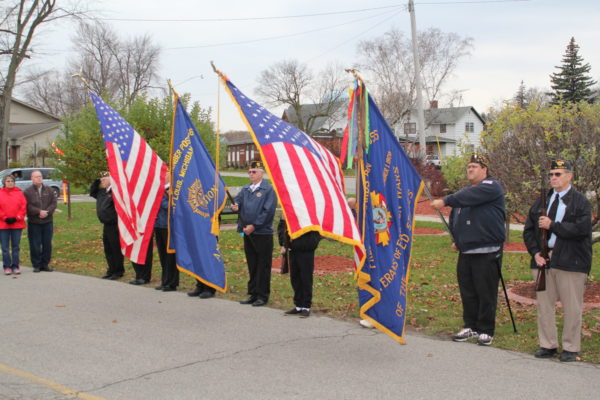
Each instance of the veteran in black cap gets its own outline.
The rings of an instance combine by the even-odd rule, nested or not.
[[[450,229],[454,240],[453,247],[459,251],[457,267],[457,276],[463,307],[464,328],[451,337],[454,341],[461,342],[476,338],[479,345],[488,346],[492,344],[495,328],[495,321],[500,274],[505,236],[505,197],[503,188],[497,180],[489,175],[487,156],[480,154],[472,154],[469,161],[466,174],[470,184],[459,191],[442,199],[435,200],[430,204],[438,210],[446,206],[452,207],[450,218]]]
[[[558,354],[559,347],[555,315],[555,301],[560,299],[563,306],[564,321],[562,336],[562,351],[560,361],[567,362],[576,361],[580,351],[583,298],[587,276],[591,270],[592,252],[592,240],[591,207],[587,198],[571,186],[573,172],[571,163],[566,160],[553,160],[550,165],[549,178],[552,189],[547,195],[547,205],[546,216],[541,215],[541,199],[537,200],[530,209],[524,229],[524,240],[531,257],[532,273],[535,281],[538,266],[546,266],[546,290],[536,292],[538,312],[538,336],[540,348],[534,353],[536,358],[551,358]],[[547,229],[549,260],[542,257],[540,253],[542,248],[540,229]]]
[[[245,185],[235,198],[231,208],[235,212],[239,211],[238,224],[238,231],[244,234],[244,248],[249,271],[248,292],[248,298],[239,302],[243,304],[251,304],[256,307],[266,305],[269,300],[273,245],[273,222],[277,201],[275,193],[271,184],[263,179],[264,167],[262,161],[252,161],[248,171],[250,183]]]
[[[103,225],[103,234],[102,236],[104,251],[108,267],[106,272],[101,278],[115,280],[122,277],[124,273],[124,258],[121,250],[118,226],[118,217],[113,200],[111,186],[111,179],[108,171],[103,171],[99,173],[99,178],[92,183],[90,190],[90,196],[96,198],[96,205],[97,217]]]

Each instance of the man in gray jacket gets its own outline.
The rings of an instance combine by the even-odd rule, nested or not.
[[[31,174],[32,185],[25,189],[24,194],[27,201],[28,233],[31,260],[34,272],[46,271],[50,272],[54,270],[48,266],[51,260],[53,228],[53,213],[56,211],[57,201],[54,191],[48,186],[43,184],[43,177],[41,171],[35,170]]]

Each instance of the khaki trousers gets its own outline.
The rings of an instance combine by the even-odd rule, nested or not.
[[[555,304],[558,299],[562,302],[564,319],[562,337],[562,348],[567,351],[574,352],[580,352],[583,300],[587,274],[579,272],[571,272],[552,268],[547,270],[546,281],[546,291],[536,292],[538,306],[537,310],[538,332],[540,347],[551,349],[558,349],[558,341],[555,313]],[[537,274],[537,269],[532,269],[532,274],[535,281]]]

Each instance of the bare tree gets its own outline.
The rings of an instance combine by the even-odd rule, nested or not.
[[[406,118],[414,106],[416,97],[414,77],[414,67],[411,40],[400,31],[396,29],[392,29],[380,37],[370,40],[361,42],[358,47],[360,58],[359,68],[367,72],[366,80],[370,81],[370,85],[378,99],[378,103],[388,123],[392,126]],[[442,90],[444,85],[455,70],[460,60],[469,54],[472,47],[472,38],[462,38],[458,35],[453,33],[444,33],[434,27],[418,34],[418,41],[422,79],[426,97],[429,101],[438,100],[443,96],[448,96]],[[449,93],[452,102],[457,99],[459,92]]]
[[[9,125],[12,94],[14,89],[18,70],[24,60],[30,57],[30,48],[36,32],[40,25],[65,17],[80,14],[75,7],[68,9],[57,6],[57,0],[24,0],[14,1],[5,1],[1,10],[0,21],[0,56],[7,57],[7,68],[2,78],[2,93],[0,99],[0,167],[7,166],[7,154],[5,146]]]
[[[87,95],[79,82],[71,78],[71,74],[76,71],[81,73],[87,80],[92,90],[113,99],[117,99],[129,107],[141,93],[151,88],[152,83],[156,80],[160,50],[147,35],[125,41],[121,40],[110,26],[100,22],[90,23],[80,23],[76,35],[72,38],[77,55],[68,61],[68,72],[60,73],[49,71],[41,73],[42,80],[32,80],[31,89],[26,96],[28,100],[40,108],[59,116],[79,110],[85,103]]]
[[[330,129],[339,116],[339,112],[342,107],[347,86],[342,67],[331,64],[319,73],[317,78],[307,66],[295,60],[284,60],[271,66],[266,70],[262,71],[258,80],[259,85],[255,91],[268,105],[273,106],[287,105],[292,108],[296,117],[294,122],[299,129],[310,134],[321,128],[316,122],[324,117],[329,125],[325,128]],[[310,105],[310,112],[303,111],[303,106]]]

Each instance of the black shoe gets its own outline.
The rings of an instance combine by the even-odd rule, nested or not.
[[[283,313],[286,315],[295,315],[300,314],[302,310],[295,307],[295,308],[292,309],[285,312]]]
[[[187,295],[191,297],[197,297],[202,293],[202,289],[196,287],[193,291],[187,292]]]
[[[216,295],[212,292],[208,291],[203,291],[199,296],[200,299],[206,299],[214,297]]]
[[[539,358],[541,358],[545,359],[554,357],[557,353],[557,349],[540,348],[534,353],[534,357]]]
[[[176,288],[174,287],[166,286],[162,288],[162,290],[163,292],[167,292],[176,291]]]
[[[302,309],[299,315],[300,318],[306,318],[310,316],[310,310],[308,309]]]
[[[243,304],[252,304],[258,300],[254,297],[250,297],[244,300],[242,300],[238,303]]]
[[[40,270],[43,271],[48,272],[52,272],[53,270],[53,269],[47,266],[45,267],[41,267]]]
[[[121,274],[115,274],[111,275],[108,279],[111,280],[116,280],[120,279],[123,275]]]
[[[155,286],[155,290],[162,290],[166,287],[164,286],[160,285],[156,287]]]
[[[38,273],[40,272],[40,268],[34,267],[33,270],[34,273]]]
[[[137,279],[130,281],[129,284],[136,285],[141,285],[149,283],[149,281],[142,279]]]
[[[577,361],[578,353],[579,352],[573,352],[562,350],[564,351],[560,354],[559,361],[564,362],[572,362]]]
[[[255,307],[265,306],[267,303],[268,302],[262,299],[257,299],[256,301],[252,303],[252,306]]]
[[[112,277],[112,276],[113,275],[108,273],[104,275],[100,278],[103,279],[108,279]]]

